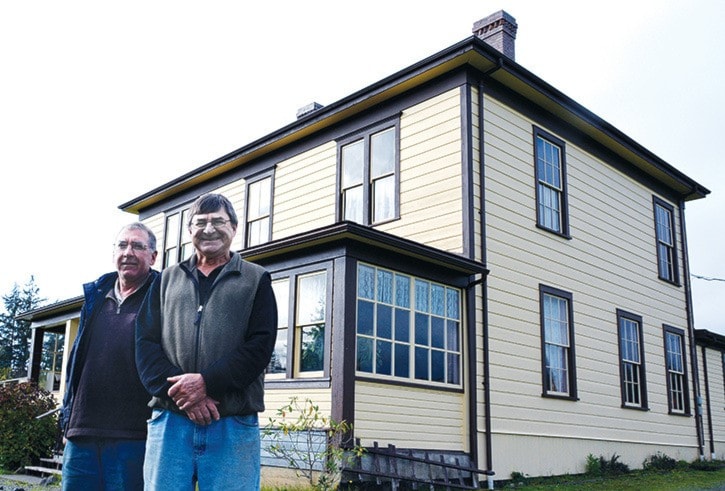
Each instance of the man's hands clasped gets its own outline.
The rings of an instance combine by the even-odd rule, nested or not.
[[[206,386],[202,375],[198,373],[189,373],[172,377],[167,379],[172,385],[168,391],[168,395],[180,409],[184,411],[194,424],[207,425],[213,421],[217,421],[220,417],[217,406],[219,402],[208,396],[206,392]]]

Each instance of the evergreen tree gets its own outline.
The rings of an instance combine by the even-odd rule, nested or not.
[[[5,312],[0,315],[0,374],[5,374],[7,378],[14,378],[27,376],[27,365],[29,358],[31,332],[30,327],[30,322],[25,320],[17,320],[15,316],[39,306],[44,299],[39,298],[39,289],[35,283],[34,277],[31,275],[30,279],[22,289],[16,283],[9,294],[3,296]]]

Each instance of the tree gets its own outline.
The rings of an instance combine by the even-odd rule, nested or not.
[[[15,283],[10,293],[2,297],[4,302],[5,312],[0,315],[0,373],[4,373],[9,378],[15,378],[27,376],[27,364],[29,357],[29,348],[31,333],[29,320],[17,320],[16,316],[22,313],[33,309],[46,299],[39,298],[39,289],[35,283],[34,277],[32,276],[22,289]]]

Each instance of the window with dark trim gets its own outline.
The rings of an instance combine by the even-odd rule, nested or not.
[[[538,127],[534,127],[534,150],[536,185],[537,217],[537,226],[541,228],[568,238],[570,233],[569,228],[568,205],[565,147],[564,141],[546,132]]]
[[[165,217],[163,263],[164,268],[178,263],[190,257],[193,253],[194,249],[188,229],[189,212],[190,206],[182,209],[167,213]]]
[[[399,125],[397,121],[381,124],[338,142],[338,220],[347,220],[366,225],[382,223],[399,217]]]
[[[620,368],[620,376],[622,403],[623,407],[644,409],[648,408],[645,371],[645,356],[642,335],[642,317],[637,315],[617,309]]]
[[[660,279],[673,283],[678,284],[679,280],[678,270],[674,213],[674,207],[655,196],[653,199],[655,228],[657,247],[658,275]]]
[[[317,378],[329,376],[330,350],[329,338],[330,312],[327,306],[331,304],[331,272],[329,267],[317,265],[283,273],[274,273],[272,285],[278,307],[278,325],[277,338],[271,361],[267,368],[267,380]]]
[[[462,383],[461,371],[462,363],[462,310],[461,306],[462,296],[460,289],[401,273],[361,263],[358,267],[357,282],[356,351],[356,370],[359,375],[373,375],[377,378],[394,379],[415,383],[438,384],[460,387]]]
[[[542,361],[543,395],[576,399],[577,395],[575,363],[573,310],[572,302],[574,297],[570,293],[540,284],[540,315],[542,350]]]
[[[690,415],[689,394],[686,365],[685,341],[684,330],[665,325],[663,327],[667,380],[668,402],[669,412],[672,414],[677,414]]]
[[[248,181],[246,185],[246,200],[245,217],[246,221],[245,232],[245,247],[250,247],[268,242],[271,238],[272,214],[272,185],[273,181],[271,175],[267,175],[260,178]]]

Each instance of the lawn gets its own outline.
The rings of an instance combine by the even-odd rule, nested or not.
[[[522,489],[526,491],[620,491],[624,490],[651,491],[680,491],[725,490],[725,468],[709,471],[688,469],[667,471],[644,471],[638,470],[617,476],[595,477],[584,475],[561,476],[546,478],[535,478],[519,480],[511,483],[514,489]]]

